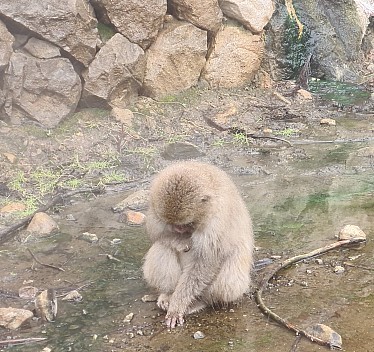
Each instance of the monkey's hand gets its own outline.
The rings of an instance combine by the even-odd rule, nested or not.
[[[183,314],[179,313],[171,312],[168,311],[165,318],[165,325],[169,328],[173,329],[174,328],[178,325],[182,326],[184,323],[184,321]]]
[[[158,298],[157,302],[157,306],[163,310],[166,311],[168,310],[170,297],[168,294],[161,293]]]

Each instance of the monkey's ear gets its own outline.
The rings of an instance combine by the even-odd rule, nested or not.
[[[211,197],[208,195],[204,195],[203,197],[202,195],[201,201],[204,202],[208,202],[209,201]]]

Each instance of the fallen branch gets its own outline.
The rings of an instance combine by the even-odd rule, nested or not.
[[[64,199],[80,193],[87,193],[91,192],[93,193],[97,193],[101,192],[101,189],[95,188],[89,188],[87,189],[83,189],[75,190],[70,192],[58,194],[49,201],[46,205],[39,208],[32,214],[15,224],[11,226],[0,231],[0,245],[11,239],[15,234],[16,231],[21,229],[29,224],[35,214],[39,212],[45,212],[52,207],[59,203],[62,203]]]
[[[49,264],[44,263],[39,260],[29,248],[27,248],[28,251],[36,262],[41,265],[47,267],[61,271],[66,271],[63,268],[59,267]]]
[[[244,129],[233,127],[224,127],[218,124],[211,119],[207,117],[203,117],[209,126],[214,128],[220,131],[227,131],[232,134],[238,134],[240,133],[244,135],[248,138],[259,139],[268,139],[278,141],[280,141],[287,144],[292,148],[292,144],[288,141],[282,138],[277,137],[273,136],[269,136],[257,135],[253,133],[249,133],[244,130]]]
[[[0,340],[0,346],[2,347],[7,346],[18,345],[27,344],[31,343],[44,341],[48,339],[46,338],[24,338],[20,339],[14,339]]]
[[[312,335],[290,323],[284,319],[279,316],[270,309],[265,305],[262,299],[262,294],[264,290],[267,286],[270,280],[281,270],[289,266],[302,260],[309,259],[313,257],[318,256],[329,251],[345,246],[365,242],[365,240],[361,238],[352,238],[354,239],[341,240],[321,248],[319,248],[308,253],[299,255],[288,259],[277,265],[275,269],[271,270],[267,275],[265,275],[259,287],[255,292],[254,296],[257,304],[260,310],[266,315],[281,325],[292,331],[296,333],[297,337],[299,335],[303,336],[316,343],[323,346],[328,346],[332,348],[337,346],[332,346],[330,341],[326,341]]]

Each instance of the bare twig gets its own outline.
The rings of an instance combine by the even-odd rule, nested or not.
[[[37,342],[39,342],[47,340],[47,338],[22,338],[20,339],[16,339],[0,340],[0,346],[4,346],[19,345],[32,343]]]
[[[260,310],[266,315],[281,325],[285,326],[288,329],[296,333],[296,335],[300,335],[305,337],[312,341],[323,346],[335,347],[337,346],[331,346],[331,342],[320,339],[295,326],[279,316],[270,309],[265,305],[262,299],[262,294],[264,290],[267,286],[269,281],[281,270],[297,262],[317,256],[337,248],[344,246],[361,243],[366,241],[364,239],[356,238],[351,239],[342,240],[312,251],[308,253],[299,255],[288,259],[277,265],[275,269],[271,270],[267,275],[265,275],[259,287],[255,292],[254,296],[257,304]]]
[[[66,271],[63,268],[55,266],[50,264],[42,263],[34,254],[28,247],[27,249],[28,251],[36,262],[41,265],[47,267],[61,271]]]

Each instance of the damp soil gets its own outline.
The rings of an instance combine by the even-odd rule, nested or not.
[[[369,352],[374,344],[374,255],[373,235],[374,231],[374,105],[371,100],[343,106],[314,97],[313,101],[297,99],[294,87],[287,83],[275,88],[289,104],[271,92],[248,89],[229,91],[192,90],[163,102],[142,99],[132,107],[134,115],[131,125],[123,125],[101,110],[82,110],[51,132],[29,123],[19,126],[0,125],[0,144],[2,176],[0,191],[1,205],[21,200],[26,192],[40,192],[31,181],[22,185],[29,188],[23,193],[8,186],[20,171],[27,175],[38,169],[66,171],[60,177],[79,178],[81,187],[100,186],[103,191],[98,195],[90,192],[65,199],[63,203],[50,209],[49,213],[59,224],[58,232],[46,237],[28,236],[24,230],[15,233],[13,238],[0,246],[0,307],[33,309],[34,302],[18,298],[18,289],[29,284],[41,290],[55,288],[58,301],[58,312],[55,322],[46,323],[36,319],[15,331],[0,328],[0,339],[46,337],[45,341],[0,350],[37,352],[49,347],[53,351],[231,351],[278,352],[299,351],[307,352],[328,350],[304,339],[298,340],[292,333],[261,314],[250,293],[229,307],[215,307],[187,317],[185,326],[169,332],[162,325],[164,313],[157,308],[154,302],[141,302],[145,294],[154,294],[142,279],[141,262],[150,244],[143,227],[131,227],[122,222],[121,215],[112,211],[112,207],[136,190],[147,189],[152,176],[176,158],[193,158],[218,165],[231,175],[243,195],[254,222],[257,260],[268,258],[276,262],[334,242],[337,234],[345,224],[358,225],[369,236],[365,247],[338,250],[321,256],[322,262],[311,259],[281,271],[264,293],[263,300],[278,314],[303,329],[318,322],[328,325],[342,336],[344,351]],[[272,129],[272,135],[289,140],[292,145],[280,141],[221,131],[207,124],[207,118],[226,128],[235,127],[256,135],[267,136],[266,129]],[[76,288],[84,298],[79,302],[61,301],[61,295]],[[78,167],[103,160],[114,160],[109,170]],[[19,220],[19,215],[3,214],[0,220],[2,230]],[[103,182],[103,175],[115,171],[125,177],[121,182]],[[96,243],[89,243],[82,239],[83,232],[95,233],[100,240]],[[33,260],[28,249],[41,261],[65,269],[60,271],[40,265]],[[266,268],[254,272],[254,288],[266,271]],[[335,118],[336,126],[319,125],[322,118]],[[38,200],[43,204],[54,195],[51,191]],[[55,193],[68,191],[66,184],[53,189]],[[340,275],[333,272],[337,264],[346,268]],[[194,339],[193,334],[199,330],[206,336],[202,339]],[[130,323],[123,321],[130,312],[135,314]]]

